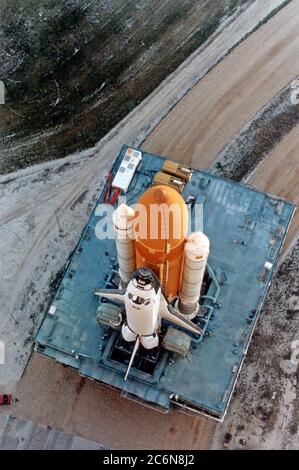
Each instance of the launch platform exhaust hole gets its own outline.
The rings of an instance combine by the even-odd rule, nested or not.
[[[167,353],[159,346],[150,350],[147,350],[141,346],[140,346],[133,363],[133,368],[139,371],[147,374],[153,376],[155,372],[157,366],[161,363],[162,356]],[[135,343],[129,343],[124,340],[119,333],[111,349],[110,359],[126,366],[128,365],[132,352]]]

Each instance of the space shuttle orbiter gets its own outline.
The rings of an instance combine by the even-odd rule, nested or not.
[[[166,319],[173,324],[178,326],[188,331],[199,335],[203,334],[202,329],[175,309],[168,301],[163,292],[159,280],[152,271],[146,268],[138,269],[129,283],[126,289],[119,289],[100,290],[95,292],[96,295],[102,297],[124,304],[126,313],[126,321],[123,323],[121,332],[124,339],[129,342],[137,341],[136,352],[140,343],[146,349],[151,349],[158,346],[159,342],[158,332],[160,329],[162,319]],[[134,359],[131,357],[131,365]],[[128,367],[126,377],[129,371]]]

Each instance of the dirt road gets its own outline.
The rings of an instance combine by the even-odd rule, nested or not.
[[[298,189],[299,175],[299,156],[298,152],[299,144],[299,129],[297,125],[274,149],[274,150],[257,169],[248,182],[256,188],[274,195],[283,197],[293,202],[298,206],[299,204],[299,193]],[[286,239],[284,247],[285,252],[290,246],[299,230],[299,211],[297,210],[295,214]]]
[[[294,59],[299,56],[299,0],[293,0],[289,5],[240,45],[234,51],[195,86],[166,117],[146,140],[143,145],[145,149],[161,155],[169,155],[174,158],[200,168],[208,168],[218,153],[245,124],[276,94],[290,81],[299,74],[299,61]]]
[[[165,415],[158,412],[122,398],[118,391],[95,383],[78,375],[76,371],[55,363],[51,360],[34,353],[29,365],[17,391],[18,402],[14,406],[12,413],[22,419],[32,419],[42,425],[60,429],[96,441],[109,448],[128,449],[207,449],[215,427],[215,423],[200,417],[190,417],[178,412],[169,415]],[[32,383],[39,384],[34,393],[34,400],[32,400]]]

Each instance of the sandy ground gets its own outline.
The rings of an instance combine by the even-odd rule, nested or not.
[[[201,168],[208,168],[214,158],[239,130],[243,128],[263,106],[289,82],[299,74],[299,62],[294,58],[299,56],[299,0],[294,0],[277,15],[252,35],[229,55],[191,90],[167,116],[144,142],[144,148],[161,155],[169,155],[177,159]]]
[[[34,416],[34,420],[40,424],[62,429],[68,433],[73,433],[98,442],[111,448],[128,449],[157,449],[161,448],[174,449],[194,448],[203,449],[208,446],[215,427],[213,422],[208,422],[200,417],[191,417],[178,412],[166,415],[122,398],[117,390],[112,389],[79,376],[76,371],[56,364],[51,360],[34,353],[21,383],[17,390],[17,394],[19,401],[12,409],[13,414],[29,420]],[[38,390],[32,401],[32,380],[34,376],[39,381]]]
[[[274,150],[263,162],[256,170],[249,180],[250,184],[257,188],[291,200],[298,204],[299,200],[298,188],[297,184],[299,179],[299,158],[298,154],[299,142],[299,130],[296,126],[275,148]]]
[[[102,450],[103,446],[98,443],[93,442],[80,437],[69,434],[49,426],[46,427],[40,426],[29,420],[20,420],[11,415],[0,415],[0,450],[74,450]]]
[[[209,172],[230,179],[237,181],[247,181],[253,173],[258,165],[266,158],[281,141],[284,137],[292,131],[295,126],[299,126],[299,101],[293,100],[294,92],[298,78],[289,83],[262,108],[241,130],[223,148],[209,167]]]
[[[166,417],[123,400],[118,393],[87,381],[83,383],[77,374],[39,356],[34,355],[16,391],[15,386],[21,374],[27,359],[32,335],[42,315],[49,282],[54,274],[63,266],[82,229],[101,183],[111,163],[123,143],[139,144],[179,97],[192,83],[188,70],[193,70],[193,82],[198,81],[201,73],[211,66],[211,60],[221,56],[233,42],[252,26],[261,13],[261,1],[258,10],[244,13],[218,39],[218,52],[215,56],[215,44],[210,44],[210,55],[204,50],[201,64],[199,57],[194,57],[194,64],[190,63],[183,67],[129,116],[91,151],[62,161],[38,166],[0,178],[1,202],[0,224],[1,294],[2,299],[0,337],[5,339],[7,350],[7,366],[1,366],[1,382],[6,391],[16,392],[20,400],[11,411],[18,416],[33,420],[45,425],[49,423],[68,432],[90,438],[110,447],[144,447],[146,442],[149,448],[207,448],[216,424],[199,417],[193,418],[177,413]],[[299,3],[295,0],[288,7],[288,14],[295,13],[289,18],[285,47],[288,53],[280,52],[279,57],[287,62],[286,55],[290,55],[293,62],[294,45],[290,38],[295,37],[294,20]],[[268,35],[279,36],[278,41],[280,45],[279,25],[286,22],[285,8],[261,29],[269,29]],[[250,58],[256,53],[258,32],[246,40],[246,48]],[[263,105],[263,99],[255,100],[255,108],[251,105],[252,95],[247,93],[247,102],[243,101],[243,106],[250,106],[252,115]],[[170,155],[184,161],[189,161],[192,149],[187,148],[182,152],[170,151]],[[204,165],[200,158],[193,160],[197,167],[206,167],[217,154],[209,153]],[[280,61],[270,59],[269,70],[280,76]],[[219,133],[227,127],[227,113],[218,106],[218,111],[222,116],[222,125],[217,127]],[[237,52],[242,45],[235,50],[239,61],[234,70],[243,69],[244,55]],[[240,72],[241,90],[247,89],[247,75]],[[269,66],[256,67],[266,82],[270,75],[264,75]],[[212,103],[206,99],[202,104],[207,113]],[[274,85],[266,92],[269,100],[275,92]],[[148,140],[145,147],[154,151],[155,147],[153,134],[150,148]],[[224,71],[219,76],[217,87],[221,85]],[[177,129],[172,129],[171,140],[175,139]],[[209,75],[213,74],[224,64],[219,64]],[[256,87],[263,85],[261,77],[256,83]],[[288,68],[285,73],[285,83],[290,73]],[[236,96],[240,97],[240,89],[235,87]],[[201,135],[196,131],[197,140],[201,143]],[[62,230],[60,232],[55,213],[58,217]],[[267,7],[276,2],[262,2]],[[158,126],[156,144],[160,141]],[[238,119],[243,120],[243,107]],[[232,75],[231,70],[226,70],[228,78]],[[294,73],[294,64],[288,64]],[[96,439],[94,433],[95,426],[98,434]],[[256,58],[258,63],[260,55],[259,50]],[[257,88],[254,92],[261,97]]]
[[[295,203],[298,208],[299,202],[299,193],[298,189],[299,175],[299,129],[297,125],[275,148],[274,150],[256,170],[249,180],[248,183],[260,190],[282,197]],[[292,223],[288,232],[284,247],[284,253],[288,250],[298,235],[299,231],[299,211],[296,209]]]

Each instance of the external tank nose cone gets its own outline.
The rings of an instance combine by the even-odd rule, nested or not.
[[[142,241],[143,245],[151,249],[160,250],[165,251],[165,240],[167,240],[168,245],[172,248],[180,244],[186,237],[188,233],[188,211],[184,200],[180,194],[174,189],[170,187],[162,185],[158,185],[150,188],[142,194],[138,201],[136,209],[139,214],[140,222],[137,227],[136,239]]]
[[[154,190],[153,195],[153,200],[159,204],[164,203],[168,203],[170,199],[170,195],[168,191],[167,192],[167,187],[158,187]]]

